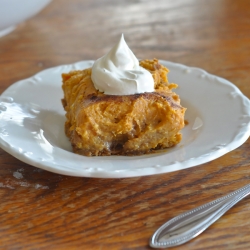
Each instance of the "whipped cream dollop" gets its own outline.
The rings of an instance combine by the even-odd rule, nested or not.
[[[140,66],[138,60],[128,46],[125,41],[123,35],[122,35],[119,42],[105,55],[94,62],[92,69],[92,73],[91,78],[94,84],[95,88],[107,95],[130,95],[138,93],[150,92],[154,92],[154,81],[152,76],[150,72]]]

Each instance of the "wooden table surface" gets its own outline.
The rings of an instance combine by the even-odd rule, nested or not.
[[[51,173],[21,162],[0,148],[0,249],[123,249],[151,249],[148,244],[151,235],[162,223],[175,216],[190,209],[219,197],[248,183],[250,178],[250,140],[248,139],[242,146],[216,160],[184,170],[165,174],[135,178],[111,179],[78,178]],[[249,99],[250,97],[250,0],[180,0],[172,1],[160,0],[156,1],[74,0],[55,0],[41,12],[31,19],[19,25],[15,31],[0,39],[0,94],[8,87],[17,81],[31,76],[44,69],[63,64],[69,64],[81,60],[96,59],[103,55],[116,43],[123,32],[130,47],[138,58],[158,58],[205,69],[210,73],[223,77],[234,83]],[[245,198],[196,239],[173,249],[250,249],[250,213],[249,198]]]

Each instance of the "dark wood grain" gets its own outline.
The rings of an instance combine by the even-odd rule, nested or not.
[[[102,179],[80,178],[59,175],[38,169],[21,162],[0,149],[0,249],[123,249],[149,249],[148,242],[151,235],[163,222],[183,212],[221,196],[248,183],[250,178],[250,139],[242,146],[220,158],[205,164],[181,171],[161,175],[123,179]],[[123,32],[127,42],[138,58],[157,58],[202,68],[211,73],[227,79],[235,84],[250,99],[250,0],[210,0],[144,1],[54,0],[50,5],[35,17],[19,25],[15,31],[0,39],[0,94],[15,81],[29,77],[46,68],[101,57],[117,40]],[[202,235],[188,243],[174,249],[250,249],[250,221],[249,198],[246,198],[228,212]]]

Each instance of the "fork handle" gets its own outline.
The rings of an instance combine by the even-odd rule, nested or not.
[[[215,200],[188,211],[178,216],[173,218],[161,226],[153,235],[150,241],[150,246],[154,248],[166,248],[175,246],[180,245],[194,238],[200,234],[223,215],[226,212],[237,203],[245,197],[250,194],[250,184],[249,184],[227,195]]]

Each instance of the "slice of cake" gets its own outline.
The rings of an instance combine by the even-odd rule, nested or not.
[[[131,94],[105,94],[105,91],[97,89],[92,79],[92,68],[62,74],[63,82],[64,99],[62,101],[66,114],[65,131],[72,145],[74,152],[80,154],[87,156],[126,155],[134,155],[145,154],[155,152],[160,149],[164,149],[175,145],[181,141],[181,135],[180,131],[184,126],[184,114],[186,109],[181,106],[179,96],[172,91],[178,85],[169,83],[167,77],[168,69],[159,63],[156,59],[153,60],[144,60],[140,62],[140,66],[152,74],[154,91]]]

